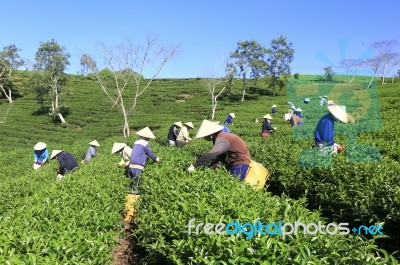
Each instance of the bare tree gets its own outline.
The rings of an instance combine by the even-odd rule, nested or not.
[[[90,55],[86,54],[81,56],[81,64],[83,68],[93,73],[99,83],[102,90],[112,103],[113,107],[117,106],[119,110],[123,115],[124,122],[123,131],[124,137],[128,138],[130,134],[129,123],[128,118],[133,114],[138,103],[138,98],[147,90],[166,64],[176,56],[178,51],[177,47],[168,48],[164,47],[156,48],[158,37],[152,38],[148,37],[147,42],[143,45],[135,45],[129,41],[113,47],[109,47],[104,44],[100,44],[101,54],[105,68],[109,70],[110,75],[105,75],[99,70],[98,63]],[[133,85],[133,96],[123,92],[129,85]],[[144,79],[144,72],[150,67],[152,67],[149,79]]]
[[[375,42],[370,46],[379,53],[378,54],[378,55],[380,67],[380,73],[382,77],[382,85],[384,84],[387,67],[390,63],[390,62],[393,58],[393,54],[392,52],[393,48],[397,46],[398,44],[397,40],[391,40],[387,41],[381,41]]]
[[[390,83],[394,83],[394,80],[397,73],[400,68],[400,54],[396,53],[393,53],[392,56],[393,56],[389,66],[390,66],[392,74],[391,73],[392,82]]]
[[[373,80],[378,74],[379,73],[382,66],[381,65],[381,61],[379,56],[374,56],[376,57],[370,58],[368,59],[363,62],[363,65],[367,68],[373,69],[372,70],[373,74],[372,75],[369,83],[367,89],[370,88],[371,85]]]
[[[214,73],[210,74],[206,77],[202,79],[202,83],[204,87],[208,90],[211,96],[211,102],[212,108],[211,119],[214,120],[217,106],[217,100],[220,95],[224,92],[229,82],[234,80],[235,67],[231,67],[229,63],[227,63],[226,74],[224,78],[216,78]]]
[[[339,64],[345,71],[347,76],[348,82],[348,83],[352,83],[358,70],[361,66],[361,61],[356,59],[344,59],[340,61],[339,60]],[[350,78],[350,74],[352,75],[351,80]]]

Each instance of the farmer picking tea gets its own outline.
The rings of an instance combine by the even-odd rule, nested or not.
[[[138,194],[139,193],[138,188],[140,184],[140,177],[143,171],[147,161],[147,157],[149,157],[153,160],[159,163],[160,159],[154,154],[150,148],[148,141],[156,138],[148,126],[135,133],[141,137],[134,143],[132,147],[132,151],[130,161],[128,177],[132,179],[131,187],[134,188],[133,193]]]
[[[182,124],[179,120],[178,122],[175,122],[169,129],[168,135],[167,138],[167,144],[170,146],[175,146],[176,144],[176,140],[179,135],[179,128],[182,128],[183,125]]]
[[[264,137],[269,136],[275,129],[276,131],[276,127],[274,128],[270,125],[272,119],[274,119],[268,114],[263,117],[263,122],[261,130],[261,136]]]
[[[87,152],[85,156],[85,159],[80,163],[89,163],[92,158],[98,156],[99,154],[95,148],[100,146],[96,139],[94,141],[89,142],[89,148],[88,146]]]
[[[121,154],[121,161],[117,164],[120,166],[126,168],[129,166],[132,150],[127,144],[123,143],[114,143],[112,149],[111,154],[118,153],[120,156]]]
[[[58,169],[56,171],[58,175],[56,176],[57,180],[61,180],[65,175],[66,173],[71,172],[78,168],[78,164],[74,156],[70,153],[66,152],[62,150],[53,150],[50,159],[54,158],[58,161],[60,165]]]
[[[207,164],[211,167],[217,165],[220,161],[224,164],[233,176],[238,177],[242,180],[245,179],[249,167],[250,159],[250,153],[244,141],[238,136],[232,133],[228,133],[222,132],[223,126],[204,119],[195,138],[203,138],[214,143],[211,150],[191,164],[187,171],[190,172],[199,166]]]
[[[354,123],[354,119],[346,112],[346,107],[337,105],[335,103],[331,103],[328,107],[329,113],[323,116],[320,120],[314,132],[315,147],[324,152],[335,154],[344,150],[345,148],[335,143],[334,138],[334,121],[341,121],[345,123],[350,123],[348,122]]]
[[[176,140],[176,143],[177,147],[182,147],[186,144],[190,142],[192,140],[189,135],[189,130],[194,129],[194,126],[192,122],[186,122],[188,123],[184,123],[182,128],[181,129]]]
[[[36,170],[43,166],[48,161],[49,157],[47,147],[46,149],[47,145],[43,142],[38,142],[34,147],[34,160],[33,169]]]

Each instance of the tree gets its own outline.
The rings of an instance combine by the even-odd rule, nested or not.
[[[361,65],[361,61],[360,60],[352,59],[344,59],[340,61],[339,60],[339,64],[345,71],[347,76],[348,82],[348,83],[352,83],[354,79],[357,72]],[[352,78],[350,79],[349,73],[350,74],[352,75]]]
[[[333,80],[333,76],[337,73],[334,72],[332,67],[330,66],[323,68],[324,72],[325,72],[325,76],[327,81],[331,81]]]
[[[394,81],[396,74],[398,71],[400,67],[400,54],[396,53],[393,53],[391,62],[390,63],[391,70],[392,74],[391,73],[392,83],[394,83]]]
[[[370,58],[364,61],[363,60],[363,65],[367,68],[371,68],[373,72],[372,76],[371,77],[370,81],[367,87],[367,89],[370,88],[371,85],[374,78],[380,71],[381,65],[381,61],[379,56],[375,56],[375,57]]]
[[[0,123],[4,123],[6,120],[11,109],[13,101],[12,97],[13,89],[13,84],[10,79],[12,75],[13,71],[24,65],[25,62],[20,57],[18,53],[20,50],[13,44],[4,47],[0,54],[0,96],[3,94],[6,99],[9,103],[8,108],[4,116],[0,121]]]
[[[285,78],[291,74],[290,64],[293,60],[295,51],[291,42],[288,43],[286,38],[282,34],[280,37],[272,40],[271,43],[271,47],[267,51],[268,56],[266,62],[263,67],[263,70],[266,71],[266,76],[269,77],[269,83],[273,90],[273,96],[275,96],[276,85],[280,85],[278,81],[281,77]]]
[[[64,71],[69,64],[70,54],[66,52],[65,47],[60,46],[53,38],[51,41],[43,42],[40,45],[35,55],[35,60],[34,69],[36,71],[31,81],[32,82],[34,91],[36,92],[38,101],[43,105],[45,97],[49,97],[51,104],[49,115],[59,118],[63,124],[65,120],[63,116],[60,112],[62,87],[65,85],[66,81]]]
[[[21,51],[13,44],[3,48],[3,51],[0,52],[0,92],[2,92],[10,104],[13,102],[12,97],[12,85],[10,79],[13,71],[24,65],[24,60],[20,59],[18,52]]]
[[[105,67],[109,69],[113,78],[111,79],[104,75],[100,69],[97,63],[92,56],[84,53],[81,57],[81,65],[94,74],[102,90],[112,103],[114,108],[116,105],[122,114],[124,120],[123,133],[125,138],[129,138],[130,132],[128,118],[133,114],[138,103],[138,98],[145,92],[167,63],[177,55],[178,49],[177,47],[168,48],[164,47],[157,47],[157,37],[153,38],[148,37],[147,42],[143,45],[135,45],[129,41],[113,47],[108,47],[104,44],[100,44],[101,54],[100,56],[103,60]],[[146,69],[153,66],[153,70],[149,70],[150,78],[146,79],[143,77]],[[124,93],[129,84],[133,85],[133,93]]]
[[[214,75],[216,74],[209,74],[208,77],[203,78],[202,81],[203,86],[208,90],[211,96],[211,100],[212,110],[211,119],[214,120],[216,110],[217,106],[217,100],[220,95],[224,92],[228,85],[232,85],[235,69],[228,64],[227,62],[226,67],[226,74],[224,78],[216,78]],[[219,90],[218,87],[222,87]]]
[[[397,40],[390,40],[388,41],[380,41],[372,43],[371,47],[378,52],[378,56],[380,67],[379,66],[380,73],[382,77],[382,85],[384,84],[387,67],[394,58],[393,54],[394,54],[392,51],[394,47],[396,47],[398,44]]]
[[[241,101],[245,100],[244,99],[247,87],[246,82],[246,78],[249,70],[251,71],[250,76],[254,78],[258,78],[260,76],[263,58],[265,54],[265,48],[260,44],[254,40],[250,41],[240,41],[236,44],[238,45],[235,51],[231,52],[230,56],[232,63],[236,68],[236,74],[243,79],[243,90],[242,97]]]

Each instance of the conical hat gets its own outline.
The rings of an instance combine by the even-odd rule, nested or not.
[[[309,102],[311,100],[309,98],[305,98],[304,101]]]
[[[90,142],[89,145],[95,146],[99,147],[100,146],[98,142],[96,141],[98,140],[94,140]]]
[[[61,150],[53,150],[51,155],[50,159],[52,159],[57,155],[63,151]]]
[[[37,151],[45,149],[47,145],[43,142],[39,142],[34,146],[34,150],[38,150]]]
[[[212,134],[222,130],[224,127],[215,122],[206,120],[203,120],[203,121],[195,137],[196,138],[201,138]]]
[[[300,108],[296,108],[295,111],[298,112],[302,112],[302,109]]]
[[[322,96],[325,98],[328,98],[328,96],[326,95]]]
[[[173,124],[181,128],[183,126],[181,122],[182,121],[177,121],[179,122],[176,122]]]
[[[262,118],[267,119],[272,119],[270,120],[274,119],[269,115],[271,114],[267,114]]]
[[[275,105],[272,105],[273,108],[278,106],[274,104]]]
[[[192,122],[188,122],[184,123],[184,124],[193,129],[194,129],[194,126]]]
[[[149,127],[146,127],[142,129],[135,133],[138,135],[142,137],[144,137],[150,139],[154,139],[156,138],[152,131],[151,131]]]
[[[114,143],[113,145],[111,154],[113,154],[119,151],[125,147],[127,145],[124,143]]]
[[[345,106],[335,105],[331,105],[327,107],[329,108],[328,109],[331,114],[341,121],[345,123],[348,123],[349,121],[348,115],[346,111],[346,107]]]
[[[230,116],[234,118],[235,118],[235,114],[233,113],[229,113]]]

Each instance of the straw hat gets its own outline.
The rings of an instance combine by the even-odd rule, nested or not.
[[[235,114],[233,113],[229,113],[230,116],[234,118],[235,118]]]
[[[173,124],[181,128],[183,126],[181,122],[182,121],[177,121],[179,122],[176,122]]]
[[[193,129],[194,129],[194,126],[192,122],[187,122],[183,124],[185,124],[185,125]]]
[[[304,100],[305,102],[309,102],[311,100],[309,98],[305,98]]]
[[[126,145],[125,143],[114,143],[113,145],[111,154],[113,154],[124,148]]]
[[[292,102],[289,101],[287,104],[289,105],[293,105]]]
[[[266,115],[262,118],[267,119],[268,119],[272,120],[273,118],[269,115],[271,114],[268,114]]]
[[[201,138],[212,134],[222,130],[224,128],[223,126],[218,124],[218,122],[209,121],[204,119],[195,137],[196,138]]]
[[[299,108],[296,108],[295,111],[298,112],[302,112],[302,110],[299,106]]]
[[[60,150],[53,150],[51,155],[50,159],[52,159],[57,155],[62,152],[64,151]]]
[[[322,97],[327,98],[329,97],[326,95]]]
[[[346,107],[345,106],[335,105],[329,105],[328,108],[329,112],[335,117],[341,121],[345,123],[348,123],[349,121],[349,116],[346,111]]]
[[[274,104],[275,105],[272,105],[273,108],[278,106]]]
[[[142,137],[144,137],[150,139],[154,139],[156,138],[152,131],[151,131],[149,127],[146,127],[142,129],[135,133],[138,135]]]
[[[39,142],[34,146],[34,150],[38,151],[41,150],[45,149],[47,145],[43,142]]]
[[[99,147],[100,146],[98,142],[96,141],[98,140],[94,140],[92,141],[88,144],[94,146]]]

